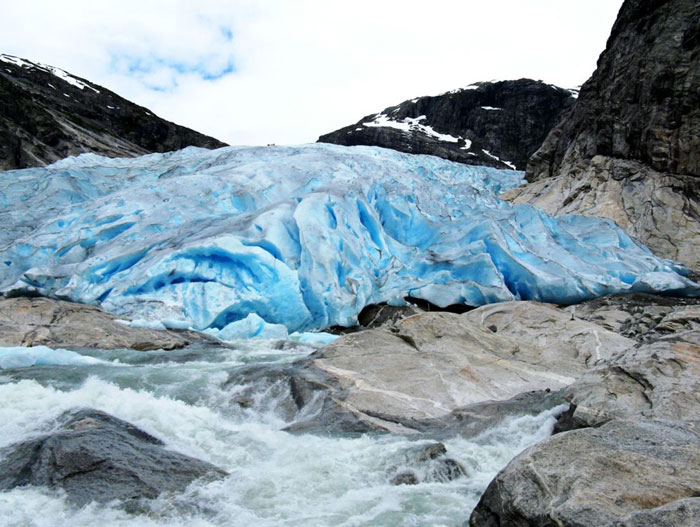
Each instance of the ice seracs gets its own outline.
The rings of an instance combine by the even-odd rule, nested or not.
[[[670,261],[658,258],[610,221],[573,215],[554,218],[528,205],[510,205],[498,199],[496,194],[522,184],[522,172],[456,164],[435,157],[404,154],[379,148],[316,144],[291,147],[232,147],[211,151],[195,148],[131,159],[110,159],[91,154],[64,160],[47,167],[0,173],[0,287],[16,293],[31,292],[95,304],[126,318],[160,322],[166,327],[191,327],[237,338],[246,333],[277,335],[283,329],[298,331],[353,324],[363,306],[381,302],[401,304],[407,296],[425,299],[439,306],[462,304],[479,305],[513,299],[528,299],[567,303],[619,291],[662,291],[698,295],[698,287],[682,275],[683,269]]]

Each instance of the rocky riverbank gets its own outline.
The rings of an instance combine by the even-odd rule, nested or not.
[[[554,434],[518,456],[493,480],[473,514],[470,525],[644,525],[691,525],[692,511],[696,509],[699,460],[694,458],[700,441],[697,425],[700,415],[700,300],[641,295],[612,295],[569,307],[531,302],[509,302],[486,306],[463,313],[420,312],[398,320],[386,313],[386,324],[339,337],[335,342],[300,360],[274,366],[252,366],[230,370],[227,383],[248,387],[237,391],[230,403],[245,410],[262,391],[281,385],[285,394],[276,404],[290,415],[288,431],[320,433],[390,433],[421,438],[474,437],[511,416],[538,413],[565,403]],[[141,341],[146,330],[151,343],[173,344],[181,335],[123,326],[95,308],[46,299],[4,299],[2,345],[9,345],[7,323],[41,306],[40,312],[71,313],[43,323],[55,343],[74,348]],[[426,477],[465,478],[466,472],[442,450],[432,457],[417,452],[414,465],[425,468],[395,473],[394,484],[408,484]],[[104,341],[93,333],[86,337],[85,329],[107,321],[114,326],[102,327]],[[112,327],[136,334],[131,341],[106,334]],[[376,326],[376,317],[367,318]]]

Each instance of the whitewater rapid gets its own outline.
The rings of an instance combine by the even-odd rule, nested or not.
[[[285,385],[254,386],[252,402],[244,407],[234,403],[237,395],[251,387],[237,381],[237,373],[245,366],[286,364],[314,352],[315,346],[284,341],[256,340],[239,342],[234,349],[197,347],[176,351],[143,353],[126,350],[82,352],[96,360],[76,360],[74,364],[44,365],[0,370],[0,448],[51,430],[51,421],[65,410],[80,407],[96,408],[130,422],[165,441],[168,448],[213,463],[231,474],[221,481],[193,483],[182,495],[161,495],[144,514],[130,514],[116,504],[105,506],[93,504],[79,509],[68,503],[60,492],[41,488],[23,488],[0,493],[0,525],[5,526],[224,526],[459,526],[466,520],[490,480],[516,453],[551,434],[559,407],[535,416],[512,418],[470,440],[458,437],[443,440],[449,456],[465,466],[468,475],[449,482],[436,481],[395,487],[389,481],[402,467],[396,463],[404,449],[430,441],[389,434],[339,435],[316,435],[285,432],[283,428],[292,422],[282,407]]]

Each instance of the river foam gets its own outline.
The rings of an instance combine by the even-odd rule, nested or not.
[[[60,524],[79,526],[270,526],[460,526],[493,476],[518,452],[551,433],[559,407],[534,416],[511,418],[470,440],[458,437],[444,441],[449,455],[467,468],[467,476],[448,482],[433,481],[412,485],[393,486],[389,481],[402,467],[396,462],[407,449],[426,442],[389,434],[350,436],[295,434],[281,430],[290,423],[277,412],[276,391],[260,386],[259,393],[263,404],[245,409],[230,405],[238,387],[229,384],[221,365],[240,364],[240,350],[211,351],[211,362],[206,352],[194,353],[189,362],[185,351],[171,356],[179,362],[169,362],[164,354],[144,355],[124,352],[124,360],[117,365],[106,360],[98,365],[25,369],[7,373],[6,384],[0,384],[0,423],[0,447],[50,431],[54,419],[65,410],[78,407],[93,407],[128,421],[164,440],[168,448],[211,462],[231,473],[225,480],[207,483],[195,482],[181,495],[161,495],[144,514],[129,514],[117,506],[90,505],[82,509],[73,508],[59,491],[24,487],[0,494],[0,525],[54,526]],[[275,357],[274,364],[290,360],[290,355],[308,355],[310,348],[295,348],[294,352],[268,349],[266,355],[258,343],[260,357]],[[88,377],[75,376],[75,385],[56,387],[51,377],[73,378],[66,374],[81,368],[88,370]],[[108,360],[116,352],[91,352]],[[193,386],[183,382],[183,375],[192,378]]]

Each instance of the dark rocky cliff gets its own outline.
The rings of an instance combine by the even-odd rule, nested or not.
[[[69,156],[89,152],[115,157],[126,157],[180,149],[190,145],[208,148],[215,148],[227,145],[215,139],[157,117],[148,110],[128,101],[108,90],[55,68],[0,54],[0,170],[5,170],[45,165]]]
[[[527,178],[534,183],[508,194],[513,201],[531,203],[551,213],[580,213],[611,218],[646,244],[659,255],[676,259],[693,268],[700,268],[700,2],[696,0],[626,0],[621,9],[605,50],[600,57],[596,71],[583,86],[575,107],[553,130],[528,163]]]
[[[320,137],[318,141],[350,146],[357,145],[381,146],[409,153],[428,154],[464,163],[524,170],[529,157],[539,146],[564,111],[573,105],[575,99],[570,91],[528,79],[513,81],[485,82],[436,96],[419,97],[388,108],[379,113],[367,116],[356,123]]]
[[[533,158],[528,167],[528,177],[532,180],[557,174],[567,165],[599,155],[639,161],[659,172],[700,176],[700,3],[696,0],[627,0],[621,9],[605,50],[599,58],[597,70],[581,89],[579,100],[570,117],[562,121]]]

